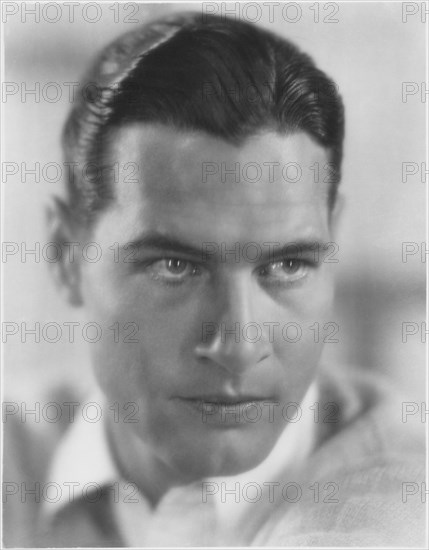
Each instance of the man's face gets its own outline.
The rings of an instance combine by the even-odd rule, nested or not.
[[[267,133],[252,137],[239,147],[201,133],[183,133],[167,127],[138,124],[115,131],[109,159],[119,167],[119,181],[115,183],[116,196],[111,207],[101,214],[90,239],[102,245],[102,261],[82,265],[82,293],[89,320],[101,323],[104,337],[92,347],[96,378],[110,403],[118,402],[123,433],[145,445],[163,465],[187,478],[234,474],[254,467],[269,454],[294,411],[286,405],[300,402],[312,380],[320,357],[324,323],[331,321],[329,316],[333,287],[328,263],[323,262],[323,245],[331,240],[327,201],[328,183],[315,183],[315,166],[322,170],[328,160],[326,152],[303,133],[289,136]]]

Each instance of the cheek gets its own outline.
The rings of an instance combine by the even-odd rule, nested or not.
[[[186,374],[185,370],[190,364],[192,351],[196,344],[196,339],[201,331],[197,331],[198,304],[195,300],[184,303],[166,303],[164,294],[155,291],[147,292],[143,285],[131,280],[122,283],[114,273],[110,277],[96,268],[87,271],[84,286],[87,317],[96,322],[102,327],[102,337],[98,343],[90,345],[96,379],[105,393],[116,400],[136,400],[144,396],[151,400],[162,394],[167,394],[178,385]]]
[[[303,393],[315,374],[325,342],[334,337],[338,330],[338,326],[332,318],[332,305],[334,290],[332,280],[327,269],[313,286],[311,292],[305,287],[295,292],[281,312],[281,316],[278,320],[279,324],[274,333],[273,349],[277,359],[284,369],[284,380],[286,385],[296,393],[296,397],[301,397]]]
[[[98,324],[102,332],[102,338],[96,343],[90,345],[91,358],[95,376],[101,388],[107,396],[113,400],[127,397],[126,386],[132,378],[135,367],[139,361],[140,320],[130,306],[129,290],[123,285],[115,284],[111,262],[104,259],[108,251],[104,251],[102,260],[96,265],[85,266],[82,275],[82,289],[86,318]]]

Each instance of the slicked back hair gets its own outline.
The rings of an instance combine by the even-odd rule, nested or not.
[[[123,35],[105,49],[83,81],[82,89],[65,126],[63,138],[65,160],[78,168],[70,173],[68,184],[68,204],[79,221],[89,225],[115,196],[106,153],[106,136],[110,130],[128,123],[160,123],[185,131],[201,131],[238,145],[247,138],[264,130],[290,134],[302,131],[328,151],[331,170],[328,202],[330,209],[334,203],[340,176],[344,130],[343,104],[333,81],[314,65],[312,59],[287,40],[249,23],[193,13],[182,13],[155,21]]]

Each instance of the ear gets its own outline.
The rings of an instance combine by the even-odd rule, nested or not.
[[[65,296],[66,300],[72,305],[79,306],[83,304],[83,300],[81,290],[81,264],[80,260],[81,256],[81,246],[79,238],[79,233],[76,222],[67,203],[55,196],[46,210],[46,217],[49,241],[56,243],[58,249],[62,251],[58,261],[50,264],[56,285]]]
[[[345,205],[345,201],[344,196],[339,192],[336,197],[335,203],[330,213],[329,218],[330,228],[331,232],[331,236],[334,240],[338,234],[338,230],[340,223],[342,219],[342,215]]]

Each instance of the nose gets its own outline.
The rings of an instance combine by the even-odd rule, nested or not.
[[[237,277],[230,281],[220,284],[214,296],[214,303],[215,318],[203,323],[201,340],[196,349],[196,353],[199,359],[213,362],[234,375],[244,374],[248,369],[268,358],[271,354],[271,344],[268,337],[267,327],[254,316],[259,307],[258,293],[254,287],[254,282],[244,277]]]

